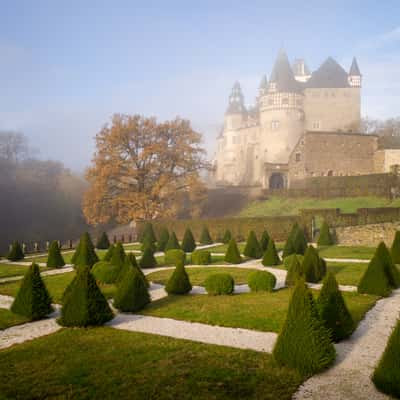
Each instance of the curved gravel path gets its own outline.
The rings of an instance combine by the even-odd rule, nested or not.
[[[71,264],[67,264],[67,265],[61,268],[59,268],[40,272],[41,276],[46,276],[57,275],[65,273],[74,271],[74,269],[72,265]],[[21,280],[25,276],[23,275],[19,275],[17,276],[2,278],[0,280],[0,284],[3,283],[16,281]],[[30,265],[29,263],[28,266]]]

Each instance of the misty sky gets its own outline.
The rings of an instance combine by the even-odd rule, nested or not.
[[[94,148],[94,136],[115,112],[154,115],[161,119],[173,118],[177,115],[190,119],[194,127],[204,133],[207,149],[212,153],[217,132],[222,123],[228,95],[234,81],[238,79],[242,84],[247,105],[253,103],[262,74],[269,74],[279,47],[284,47],[291,58],[303,57],[313,71],[330,55],[348,69],[353,55],[357,56],[363,77],[362,114],[382,118],[400,115],[400,1],[304,1],[178,1],[117,1],[82,1],[0,0],[0,129],[22,130],[40,151],[40,157],[60,160],[73,170],[82,171],[89,164]]]

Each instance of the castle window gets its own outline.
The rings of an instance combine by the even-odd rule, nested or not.
[[[296,153],[295,156],[295,161],[298,162],[301,160],[301,153]]]
[[[289,105],[289,99],[287,98],[283,98],[282,101],[282,105]]]
[[[320,121],[313,121],[312,126],[313,129],[316,130],[321,128],[321,124]]]
[[[280,122],[277,120],[272,120],[271,123],[271,130],[278,130],[280,125]]]

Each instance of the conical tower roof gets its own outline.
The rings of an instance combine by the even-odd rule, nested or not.
[[[268,87],[268,83],[267,76],[264,74],[261,80],[259,87],[259,89],[267,89]]]
[[[236,81],[232,89],[231,93],[229,97],[229,104],[227,109],[226,114],[233,114],[242,113],[246,112],[246,109],[244,105],[244,97],[241,89],[240,82]]]
[[[353,58],[349,73],[350,76],[361,76],[360,70],[356,59],[354,56]]]
[[[284,50],[280,50],[274,65],[270,78],[270,83],[274,83],[276,87],[276,91],[281,92],[301,92],[301,87],[294,77],[286,52]]]
[[[312,74],[311,78],[307,81],[306,86],[310,88],[345,88],[349,87],[348,78],[348,74],[331,56]]]

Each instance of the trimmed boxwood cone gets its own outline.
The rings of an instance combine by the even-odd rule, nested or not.
[[[295,223],[292,227],[285,244],[283,251],[283,258],[295,253],[294,242],[297,232],[299,228],[297,223]]]
[[[191,230],[188,227],[185,231],[181,246],[182,250],[186,252],[193,252],[196,247],[196,245],[194,237]]]
[[[211,252],[206,250],[195,250],[191,255],[191,264],[196,265],[206,265],[211,264],[212,257],[211,256]]]
[[[299,226],[295,235],[293,243],[295,252],[296,254],[300,254],[304,255],[307,248],[307,241],[303,230]]]
[[[267,231],[265,230],[264,230],[261,237],[260,242],[260,246],[263,252],[264,252],[267,250],[269,239],[270,241],[270,237]]]
[[[145,283],[146,287],[149,287],[150,285],[148,281],[141,268],[138,266],[135,255],[133,253],[129,253],[125,259],[124,265],[121,269],[116,283],[119,284],[124,280],[126,272],[130,270],[132,268],[137,270],[137,271],[140,275]]]
[[[112,244],[111,244],[108,249],[103,258],[103,261],[111,261],[111,260],[115,246]]]
[[[331,333],[331,337],[334,342],[338,342],[350,336],[355,329],[355,325],[351,315],[346,305],[341,292],[340,291],[337,282],[333,273],[329,272],[325,278],[324,277],[323,285],[316,303],[322,320]]]
[[[94,264],[91,271],[96,281],[105,284],[112,284],[116,282],[122,268],[118,265],[112,264],[106,261],[100,261]]]
[[[76,276],[66,290],[63,296],[63,305],[61,311],[61,316],[58,321],[62,326],[72,326],[83,327],[101,325],[113,318],[113,314],[106,299],[98,287],[89,267],[85,266],[80,266],[77,270]]]
[[[178,262],[181,262],[185,264],[186,258],[186,254],[183,250],[177,249],[173,249],[165,252],[164,259],[164,263],[167,265],[177,265]]]
[[[285,281],[286,286],[295,286],[297,282],[300,278],[304,278],[304,272],[302,268],[301,264],[297,256],[298,255],[292,254],[294,255],[289,256],[290,260],[291,261],[289,265],[288,270]]]
[[[10,250],[7,256],[7,259],[11,261],[18,261],[24,259],[24,254],[21,246],[19,242],[18,241],[14,241],[12,245]]]
[[[124,278],[118,286],[115,294],[113,306],[123,312],[133,312],[141,310],[146,305],[150,302],[150,296],[145,282],[136,268],[131,267],[125,274]]]
[[[11,307],[11,311],[15,313],[26,317],[33,321],[43,318],[52,312],[53,310],[51,303],[51,298],[44,283],[41,278],[38,264],[32,263],[25,274],[19,289]]]
[[[143,253],[146,248],[150,248],[154,253],[157,249],[156,243],[152,241],[152,239],[148,236],[146,236],[143,241],[140,249]]]
[[[263,254],[261,248],[254,231],[250,231],[243,253],[246,256],[252,258],[261,258]]]
[[[146,248],[140,260],[139,259],[139,264],[141,268],[150,268],[155,267],[157,266],[157,262],[154,256],[154,254],[150,248]]]
[[[329,228],[328,224],[324,221],[321,227],[320,234],[318,240],[318,246],[328,246],[333,245],[333,241]]]
[[[305,284],[304,280],[300,279],[296,285],[290,300],[289,306],[285,322],[277,339],[273,352],[273,356],[279,365],[295,369],[299,371],[303,377],[312,375],[328,367],[335,360],[335,349],[330,338],[330,332],[325,326],[320,318],[311,293]]]
[[[65,265],[65,262],[61,254],[59,246],[57,241],[52,241],[49,248],[47,263],[47,267],[52,268],[59,268]]]
[[[270,239],[268,243],[267,249],[264,254],[262,261],[262,264],[265,266],[278,265],[282,262],[281,261],[277,252],[273,239]]]
[[[168,294],[173,294],[182,295],[187,293],[191,291],[192,287],[190,282],[189,277],[182,262],[178,262],[178,263],[173,273],[166,284],[165,289]]]
[[[232,236],[231,231],[227,229],[224,234],[222,241],[225,244],[229,243],[230,239],[231,241]]]
[[[307,282],[316,283],[322,279],[324,275],[324,262],[321,261],[319,256],[317,252],[314,247],[310,245],[307,249],[305,253],[302,265],[302,268],[304,272],[305,279]]]
[[[154,232],[153,225],[149,222],[148,221],[145,225],[143,230],[139,241],[142,243],[143,243],[145,239],[147,239],[151,241],[152,243],[156,242],[156,237]]]
[[[80,241],[72,258],[70,262],[76,266],[88,266],[92,267],[95,263],[99,261],[98,257],[96,253],[90,236],[88,232],[85,232],[81,237]]]
[[[235,239],[232,238],[229,243],[228,246],[225,256],[224,261],[225,261],[232,264],[237,264],[241,263],[242,259],[236,243]]]
[[[400,264],[400,231],[396,231],[395,235],[391,248],[391,253],[392,261],[396,264]]]
[[[98,239],[96,244],[96,248],[99,249],[108,249],[110,246],[110,242],[108,237],[106,233],[107,232],[102,232],[101,236]]]
[[[180,246],[176,236],[175,232],[171,232],[169,239],[165,247],[164,251],[166,251],[174,249],[180,249]]]
[[[157,241],[157,250],[160,251],[164,251],[169,239],[169,233],[167,228],[163,227],[162,227],[160,231],[158,243]]]
[[[122,244],[123,243],[119,242],[115,245],[113,252],[112,253],[111,261],[110,259],[111,264],[112,264],[119,267],[120,268],[122,268],[123,265],[125,260],[126,255]]]
[[[201,234],[200,241],[201,244],[204,245],[212,244],[213,242],[213,241],[209,232],[208,228],[205,226],[204,226]]]

